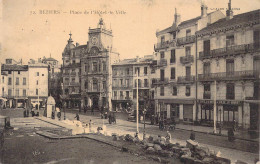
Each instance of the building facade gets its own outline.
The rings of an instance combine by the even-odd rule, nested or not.
[[[113,110],[132,110],[136,109],[137,97],[137,87],[138,89],[138,97],[139,109],[143,109],[148,106],[150,106],[150,93],[151,85],[150,80],[151,70],[151,66],[153,59],[153,55],[148,55],[141,58],[137,57],[137,58],[123,60],[112,65],[112,72],[113,70],[112,79],[112,91],[113,89],[112,100]],[[138,80],[138,86],[136,85]]]
[[[62,100],[65,104],[65,107],[70,108],[80,108],[81,102],[81,92],[80,88],[81,76],[81,51],[87,45],[79,46],[80,45],[75,46],[71,37],[72,34],[70,34],[70,37],[62,55],[63,62],[62,73],[62,88],[63,92],[62,96]]]
[[[112,95],[112,65],[119,61],[119,53],[115,52],[113,46],[113,37],[111,29],[107,29],[104,22],[102,18],[98,22],[98,27],[93,29],[89,28],[88,36],[89,40],[86,48],[82,51],[81,70],[81,90],[82,90],[81,94],[82,106],[87,106],[100,109],[102,107],[112,110],[112,101],[111,103]]]
[[[45,102],[48,95],[48,66],[44,64],[40,63],[24,65],[21,63],[19,63],[12,59],[6,59],[6,63],[2,65],[1,70],[2,78],[2,82],[6,85],[2,85],[2,95],[6,100],[6,107],[10,108],[25,107],[32,104],[34,107],[36,103],[37,104],[43,105]],[[39,99],[39,104],[38,102]]]
[[[54,101],[58,104],[55,104],[61,107],[60,105],[61,105],[62,86],[61,68],[59,64],[58,60],[55,59],[51,57],[51,54],[49,58],[43,57],[42,62],[43,63],[48,65],[49,67],[48,85],[49,89],[49,97],[50,95],[56,100]]]
[[[154,87],[156,111],[155,112],[159,117],[168,118],[173,118],[178,121],[191,122],[196,120],[196,83],[195,79],[196,73],[196,65],[195,61],[196,49],[196,39],[195,32],[207,26],[207,25],[215,22],[224,16],[219,10],[211,13],[207,13],[207,5],[201,5],[201,15],[195,18],[181,22],[180,15],[175,11],[174,20],[173,25],[156,33],[157,39],[157,43],[154,47],[155,51],[155,57],[157,61],[156,70],[156,77],[153,78],[152,82]]]
[[[254,130],[259,129],[259,82],[260,60],[260,20],[260,10],[253,11],[233,16],[230,2],[229,4],[229,8],[226,13],[226,17],[216,22],[197,32],[198,58],[198,117],[202,123],[211,124],[214,118],[213,112],[215,103],[216,107],[216,116],[217,122],[226,125],[233,125],[235,123],[240,127],[253,129]]]
[[[48,94],[48,75],[49,77],[48,65],[40,62],[36,63],[32,63],[28,64],[28,95],[29,105],[30,103],[33,107],[37,107],[38,104],[41,108],[41,106],[45,105],[46,100],[47,102]]]

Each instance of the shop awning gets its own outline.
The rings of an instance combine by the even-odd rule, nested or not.
[[[8,99],[0,97],[0,100],[4,101],[8,101],[6,100]]]
[[[181,99],[158,99],[158,103],[173,104],[194,104],[194,100],[193,99],[189,100]]]

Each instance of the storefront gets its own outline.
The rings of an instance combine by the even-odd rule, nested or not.
[[[193,122],[193,105],[191,104],[183,104],[183,121],[186,122]]]
[[[205,103],[201,104],[201,122],[204,123],[208,123],[212,122],[214,117],[213,112],[213,108],[214,108],[213,104],[203,104]]]
[[[231,126],[235,123],[239,124],[243,125],[242,124],[245,119],[243,115],[243,105],[242,101],[230,100],[217,100],[216,103],[216,121],[226,126]],[[214,101],[212,100],[198,100],[198,101],[200,112],[201,123],[204,124],[213,125],[214,117]]]
[[[158,99],[158,103],[156,106],[156,114],[166,119],[175,119],[176,121],[193,122],[194,118],[194,102],[193,98],[192,100],[172,99]]]

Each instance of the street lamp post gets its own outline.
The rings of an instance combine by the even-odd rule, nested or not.
[[[139,73],[139,69],[137,69],[137,90],[136,95],[137,93],[136,97],[137,95],[137,103],[136,107],[137,105],[136,110],[136,118],[137,126],[136,124],[137,128],[137,133],[139,133],[139,103],[138,96],[139,98],[138,93],[139,95],[138,90],[138,84],[139,86],[138,81],[139,83],[138,79]]]
[[[39,91],[40,88],[39,87],[40,81],[39,83],[40,78],[38,78],[38,83],[37,84],[38,90],[38,94],[37,92],[38,96],[38,101],[37,105],[38,111],[38,117],[39,115],[39,105],[40,107],[39,103],[40,105],[39,100],[40,89]]]
[[[146,122],[145,117],[146,113],[146,109],[145,107],[143,112],[144,116],[144,126],[143,137],[143,141],[146,137],[146,135],[145,128],[146,123],[145,120]]]

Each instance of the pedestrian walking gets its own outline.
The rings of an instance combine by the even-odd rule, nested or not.
[[[76,120],[79,121],[80,120],[79,116],[78,112],[74,118],[78,119]]]
[[[94,106],[92,106],[91,109],[91,114],[94,115]]]
[[[190,139],[193,140],[195,140],[195,134],[193,130],[192,130],[190,135]]]
[[[89,124],[89,132],[91,132],[92,121],[90,119]]]
[[[171,135],[169,131],[168,130],[165,138],[166,138],[166,143],[170,143],[171,139]]]
[[[84,108],[84,112],[85,114],[87,110],[87,106],[85,104]]]
[[[59,107],[56,107],[57,116],[60,121],[61,119],[61,112]]]

